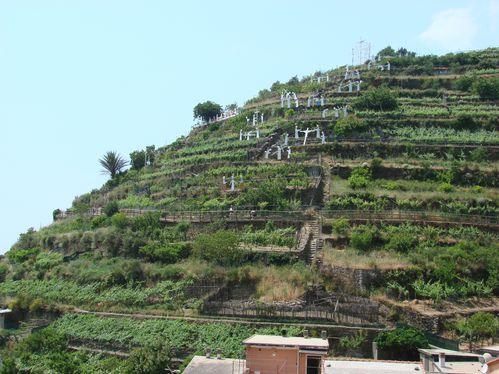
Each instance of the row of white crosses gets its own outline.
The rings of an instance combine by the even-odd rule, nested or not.
[[[314,100],[317,106],[324,106],[325,104],[325,98],[321,95],[320,97],[316,96],[309,96],[307,102],[307,107],[310,107],[314,105]]]
[[[258,139],[260,138],[260,134],[259,129],[257,126],[256,129],[253,131],[243,132],[242,128],[240,131],[239,137],[239,141],[242,141],[244,137],[247,141],[252,137],[256,137],[254,138]]]
[[[382,71],[386,70],[389,71],[391,70],[391,65],[388,61],[386,65],[382,64],[376,63],[374,67]],[[369,71],[373,66],[372,62],[370,61],[369,60],[367,67]]]
[[[310,129],[308,128],[304,130],[300,129],[295,125],[295,138],[297,141],[300,137],[300,133],[303,133],[304,135],[303,145],[306,145],[309,133],[315,132],[316,133],[316,137],[317,139],[321,139],[321,143],[324,144],[325,142],[325,136],[324,132],[321,132],[319,126],[318,126],[314,129]]]
[[[208,123],[212,123],[224,120],[235,116],[239,114],[241,109],[237,108],[233,110],[227,110],[222,113],[219,115],[209,119],[208,122]]]
[[[318,82],[316,83],[321,83],[321,81],[324,81],[329,82],[330,80],[329,74],[327,74],[324,76],[311,77],[311,83],[313,83],[315,79]]]
[[[253,113],[252,119],[251,119],[248,117],[246,117],[247,124],[251,123],[249,122],[251,121],[253,126],[255,126],[256,127],[259,122],[262,123],[264,122],[264,114],[259,112],[260,111],[257,111]]]
[[[237,183],[235,177],[233,173],[230,178],[230,181],[227,181],[227,179],[224,175],[223,178],[223,184],[224,188],[226,188],[228,183],[230,186],[230,191],[235,191],[236,183]],[[240,177],[239,184],[243,184],[244,182],[242,175]]]
[[[343,92],[342,90],[347,88],[348,86],[348,91],[349,93],[353,92],[353,85],[356,85],[356,92],[360,92],[360,88],[361,86],[362,80],[354,81],[349,80],[348,83],[340,83],[338,87],[338,91],[339,93]]]
[[[342,106],[344,107],[335,107],[333,108],[334,112],[334,116],[337,120],[340,116],[341,111],[342,112],[344,117],[347,117],[348,115],[347,106]],[[330,109],[327,108],[322,111],[322,118],[326,118]]]
[[[286,145],[274,144],[269,148],[265,151],[264,158],[268,159],[272,156],[276,156],[277,160],[282,160],[282,155],[283,151],[287,151],[287,159],[290,159],[292,151],[290,147]]]
[[[292,97],[295,102],[295,107],[298,108],[299,104],[297,96],[295,92],[291,92],[283,91],[285,92],[281,93],[281,108],[284,108],[284,102],[286,99],[288,109],[291,108],[291,99]]]
[[[349,70],[349,68],[347,64],[344,78],[344,80],[351,79],[355,79],[360,80],[360,74],[359,70]]]

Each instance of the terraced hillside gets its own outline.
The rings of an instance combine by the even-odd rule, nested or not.
[[[70,344],[126,352],[156,338],[168,336],[182,358],[225,340],[224,354],[239,355],[238,341],[262,326],[230,325],[238,331],[219,337],[227,327],[221,321],[199,330],[199,324],[217,318],[297,324],[295,334],[303,323],[340,324],[371,331],[400,322],[452,337],[459,333],[451,322],[478,311],[498,312],[499,270],[498,242],[499,78],[499,48],[480,51],[439,56],[382,56],[368,65],[340,68],[283,83],[277,82],[247,102],[237,115],[197,124],[187,136],[149,153],[149,162],[115,176],[99,189],[76,198],[70,209],[54,211],[54,223],[38,231],[25,232],[0,263],[1,302],[15,310],[11,323],[38,315],[57,317],[52,329],[68,335]],[[94,312],[117,312],[155,316],[189,316],[198,322],[141,321],[134,332],[132,316],[80,315],[82,309]],[[92,355],[95,365],[115,365]],[[276,326],[265,332],[280,333]],[[333,334],[352,334],[355,329]]]

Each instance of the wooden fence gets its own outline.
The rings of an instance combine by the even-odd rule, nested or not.
[[[253,210],[249,208],[242,210],[192,211],[171,211],[164,209],[152,207],[146,208],[124,208],[119,210],[131,217],[137,216],[152,212],[160,212],[162,222],[179,222],[183,221],[207,223],[219,220],[230,222],[273,221],[280,222],[301,222],[313,219],[317,220],[345,218],[349,220],[363,222],[377,221],[396,222],[419,222],[425,224],[434,224],[453,225],[457,224],[473,226],[484,226],[499,229],[499,216],[445,213],[436,211],[407,211],[401,210],[375,211],[353,210],[314,210],[309,213],[304,211]],[[84,214],[88,216],[95,216],[103,214],[101,209],[93,209]],[[61,219],[77,216],[77,214],[65,212],[61,212],[56,218]]]

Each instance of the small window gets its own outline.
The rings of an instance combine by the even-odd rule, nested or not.
[[[319,356],[307,356],[307,369],[306,373],[309,374],[320,374],[321,361],[321,357]]]

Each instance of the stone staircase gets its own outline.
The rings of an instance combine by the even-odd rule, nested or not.
[[[310,230],[311,237],[310,246],[309,260],[310,264],[319,263],[321,258],[316,255],[321,252],[323,248],[324,244],[324,240],[321,236],[321,228],[319,222],[315,220],[308,223]]]

